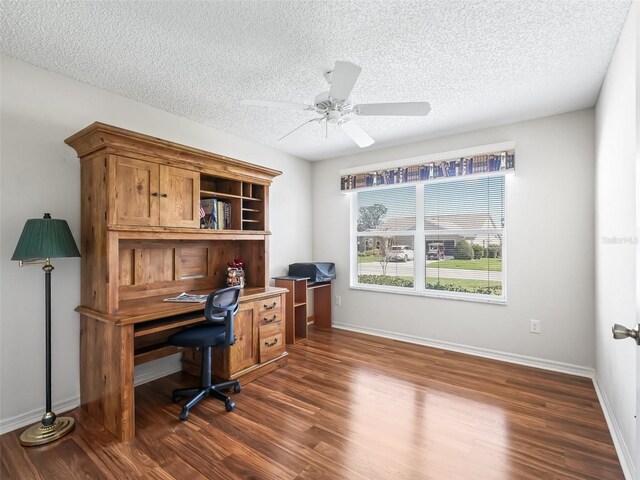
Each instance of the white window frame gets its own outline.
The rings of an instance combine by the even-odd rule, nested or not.
[[[483,234],[490,233],[501,233],[503,237],[502,246],[502,296],[429,289],[425,288],[426,267],[425,250],[426,239],[431,236],[435,237],[443,232],[425,231],[424,226],[424,183],[432,184],[436,181],[416,182],[409,184],[398,184],[385,187],[362,188],[348,193],[350,197],[350,289],[438,298],[504,305],[507,305],[507,207],[507,191],[505,178],[504,200],[505,212],[504,226],[500,229],[482,230],[463,230],[447,231],[447,233]],[[371,236],[414,236],[414,284],[413,288],[365,284],[358,283],[357,238]],[[363,191],[401,188],[409,186],[415,187],[415,201],[416,229],[409,231],[377,231],[357,232],[357,194]],[[437,182],[464,181],[471,178],[457,178],[436,180]],[[477,178],[481,176],[507,176],[493,173],[486,175],[480,175],[472,177]],[[423,267],[419,272],[419,265]]]

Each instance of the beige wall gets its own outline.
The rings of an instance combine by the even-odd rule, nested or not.
[[[457,135],[313,163],[313,256],[316,261],[336,261],[337,277],[334,293],[342,297],[342,306],[334,306],[334,321],[346,327],[503,358],[589,374],[594,366],[594,254],[593,249],[594,111],[590,109]],[[504,306],[453,300],[355,290],[349,288],[349,195],[339,193],[339,169],[502,142],[516,141],[516,174],[506,176],[507,270],[508,305]],[[529,334],[529,319],[542,320],[542,335]]]

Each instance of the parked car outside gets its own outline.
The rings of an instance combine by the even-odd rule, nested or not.
[[[397,245],[389,248],[389,261],[396,261],[405,262],[409,260],[414,260],[414,252],[411,246],[403,245]]]
[[[427,256],[427,260],[445,260],[444,247],[444,243],[429,243],[428,247]]]

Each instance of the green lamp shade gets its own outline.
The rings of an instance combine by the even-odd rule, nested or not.
[[[31,219],[27,220],[11,260],[34,260],[63,257],[81,257],[77,247],[66,220],[56,219],[51,219],[50,214],[45,213],[43,219]]]

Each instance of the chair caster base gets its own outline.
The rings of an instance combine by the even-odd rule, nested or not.
[[[176,389],[172,393],[171,399],[175,403],[185,398],[195,394],[187,403],[183,405],[181,413],[179,415],[179,419],[183,421],[187,420],[189,415],[189,410],[200,402],[204,397],[211,396],[225,403],[225,411],[230,412],[235,409],[236,405],[231,398],[223,394],[221,390],[233,390],[234,393],[240,393],[241,389],[240,383],[236,380],[203,387],[197,387]]]

